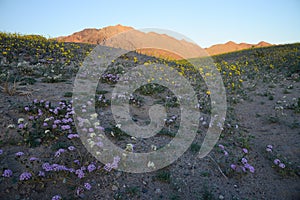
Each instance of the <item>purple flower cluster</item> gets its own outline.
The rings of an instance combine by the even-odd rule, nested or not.
[[[93,187],[88,183],[84,183],[84,187],[88,190],[89,190]]]
[[[232,164],[230,165],[231,169],[237,172],[246,172],[248,170],[252,173],[256,172],[255,171],[255,168],[251,165],[249,164],[247,159],[244,157],[243,157],[240,162],[242,163],[240,165],[236,164]],[[244,154],[248,154],[248,149],[244,148],[243,147],[242,151]]]
[[[6,171],[5,169],[2,175],[4,177],[11,177],[13,173],[12,172],[10,169],[6,169]]]
[[[228,156],[229,155],[227,151],[226,151],[224,146],[221,144],[218,145],[219,147],[223,152],[225,156]]]
[[[72,172],[75,171],[71,168],[67,168],[66,166],[58,164],[54,164],[50,165],[49,163],[45,163],[42,165],[42,169],[46,171],[46,172],[53,171],[67,171]]]
[[[68,137],[69,139],[78,138],[79,138],[79,135],[77,134],[69,134]]]
[[[287,166],[277,158],[275,159],[274,159],[273,163],[278,166],[282,169],[283,169]],[[266,151],[271,153],[272,151],[273,153],[273,146],[271,145],[267,145]]]
[[[70,125],[62,125],[61,128],[64,132],[64,130],[69,130],[71,128]]]
[[[114,74],[107,73],[109,74],[103,74],[102,76],[102,80],[103,80],[108,83],[114,83],[118,82],[119,78],[120,78],[118,74],[114,75]]]
[[[55,157],[59,157],[61,154],[65,152],[65,149],[59,149],[57,152],[56,150]]]
[[[31,120],[36,120],[42,117],[42,116],[47,117],[46,115],[53,114],[55,114],[54,115],[44,119],[43,126],[43,127],[47,128],[52,127],[52,129],[55,129],[59,127],[64,131],[66,130],[70,130],[73,123],[72,115],[74,114],[74,111],[72,107],[72,103],[71,101],[68,105],[67,103],[63,101],[59,102],[59,106],[55,107],[51,107],[51,105],[49,101],[39,100],[35,99],[33,103],[33,105],[24,107],[25,111],[35,113],[35,116],[29,116],[30,121]],[[25,129],[25,124],[21,123],[17,126],[21,129]]]
[[[104,169],[109,172],[113,169],[116,169],[118,166],[119,160],[120,162],[120,158],[121,157],[118,156],[114,157],[114,158],[112,163],[109,163],[105,164]]]
[[[285,164],[278,159],[275,159],[274,162],[274,164],[279,166],[280,168],[284,169],[286,167]]]
[[[32,176],[33,175],[29,172],[24,172],[20,175],[19,180],[23,181],[24,180],[29,180]]]
[[[81,169],[77,169],[75,172],[75,173],[78,177],[78,178],[82,179],[85,175],[83,170]]]
[[[96,168],[96,167],[93,163],[89,165],[88,166],[87,168],[89,172],[91,172],[97,169]]]
[[[3,150],[1,148],[0,151],[0,155],[3,154]]]
[[[266,151],[268,152],[272,152],[273,150],[273,146],[271,145],[267,145]]]

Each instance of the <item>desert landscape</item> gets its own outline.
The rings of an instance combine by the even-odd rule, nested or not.
[[[97,29],[86,29],[68,36],[49,39],[42,36],[5,33],[0,33],[0,84],[1,88],[0,121],[0,195],[1,199],[166,199],[300,199],[300,66],[300,43],[273,45],[266,42],[251,44],[230,42],[211,46],[205,50],[211,57],[222,78],[226,90],[227,112],[221,135],[211,152],[204,158],[197,157],[210,122],[211,94],[205,83],[205,78],[208,74],[203,77],[191,66],[190,62],[200,62],[203,54],[183,60],[172,52],[163,52],[154,49],[131,51],[113,60],[100,78],[93,100],[99,122],[98,127],[115,144],[129,152],[144,152],[155,151],[167,144],[175,137],[180,125],[180,101],[172,91],[167,88],[150,81],[136,90],[133,94],[122,94],[112,97],[111,92],[123,74],[138,65],[161,64],[167,65],[189,80],[196,93],[198,103],[194,109],[202,113],[197,129],[197,134],[187,151],[172,164],[156,171],[145,173],[128,173],[118,170],[119,157],[109,163],[101,163],[88,152],[82,143],[75,122],[73,104],[73,87],[77,72],[84,64],[85,59],[97,45],[102,44],[110,38],[124,31],[134,30],[137,38],[134,44],[149,40],[159,41],[162,37],[167,46],[185,49],[199,53],[197,45],[173,37],[156,33],[143,33],[126,26],[118,25]],[[162,104],[167,111],[163,129],[155,136],[145,139],[133,138],[126,134],[112,116],[111,102],[129,102],[132,120],[141,125],[149,123],[149,108],[155,104]],[[82,131],[93,135],[94,129],[90,128]],[[101,147],[101,138],[94,144]],[[90,102],[80,108],[84,111]]]

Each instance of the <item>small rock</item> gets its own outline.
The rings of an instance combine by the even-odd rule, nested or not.
[[[237,188],[239,186],[235,185],[234,184],[234,188]]]
[[[147,182],[143,181],[141,182],[145,185],[147,185]]]
[[[115,184],[114,186],[113,184],[112,189],[114,191],[118,190],[118,188]]]
[[[142,188],[142,192],[145,193],[149,192],[148,191],[146,188]]]
[[[219,195],[219,199],[222,200],[224,199],[224,196],[223,195]]]
[[[155,191],[155,194],[157,194],[161,193],[161,189],[159,188],[158,187]]]

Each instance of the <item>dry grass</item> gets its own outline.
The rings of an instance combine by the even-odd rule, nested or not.
[[[11,96],[17,95],[30,97],[31,96],[33,91],[29,91],[27,87],[25,86],[20,85],[20,82],[16,82],[16,80],[14,80],[13,84],[9,83],[8,78],[7,79],[3,84],[3,86],[0,86],[0,88],[2,92],[7,94]]]

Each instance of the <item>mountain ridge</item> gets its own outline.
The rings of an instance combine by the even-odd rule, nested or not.
[[[158,56],[160,53],[151,51],[155,51],[153,47],[157,47],[161,52],[164,48],[170,51],[169,56],[166,50],[164,52],[162,57],[170,59],[176,59],[189,58],[221,54],[231,52],[252,48],[258,47],[262,47],[271,46],[272,44],[262,41],[257,44],[239,43],[239,44],[232,41],[229,41],[224,44],[216,44],[211,46],[207,48],[201,48],[197,45],[193,43],[187,41],[183,39],[177,39],[173,37],[166,34],[162,34],[154,32],[149,32],[145,33],[135,29],[132,27],[118,24],[114,26],[109,26],[98,29],[94,28],[87,28],[67,36],[61,36],[54,39],[63,42],[88,43],[91,44],[100,44],[108,46],[111,46],[128,49],[135,49],[132,47],[148,47],[147,50],[143,49],[139,49],[139,52],[154,56]],[[116,35],[121,33],[130,39],[131,44],[124,44],[122,39],[117,37],[116,41],[108,40]]]

